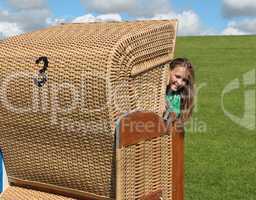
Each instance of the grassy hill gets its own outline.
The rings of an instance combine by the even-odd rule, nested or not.
[[[248,104],[245,100],[245,96],[251,90],[250,105],[250,109],[246,112],[251,114],[249,119],[253,119],[255,115],[256,99],[255,95],[256,91],[255,75],[256,63],[256,36],[209,36],[205,37],[178,37],[176,47],[176,57],[186,57],[190,59],[196,67],[196,81],[199,88],[199,92],[197,96],[197,104],[193,118],[187,126],[185,145],[185,200],[253,200],[256,196],[256,129],[249,130],[243,126],[244,104]],[[241,119],[242,125],[234,122],[224,112],[221,105],[223,92],[228,85],[232,80],[237,80],[239,84],[239,88],[226,93],[223,98],[223,103],[225,110],[234,116]],[[248,80],[252,80],[252,85],[247,85]],[[248,71],[252,78],[245,75]],[[253,122],[249,123],[253,126]]]

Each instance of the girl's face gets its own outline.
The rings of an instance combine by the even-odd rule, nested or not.
[[[170,71],[170,87],[172,91],[177,91],[183,87],[185,86],[188,81],[188,74],[186,68],[178,65],[179,66],[177,66],[173,69]]]

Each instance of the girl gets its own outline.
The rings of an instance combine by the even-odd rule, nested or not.
[[[164,120],[168,120],[170,112],[171,113],[175,113],[177,118],[180,118],[183,123],[189,119],[191,117],[193,108],[194,90],[194,70],[192,65],[188,59],[184,58],[175,58],[170,64],[169,84],[168,84],[165,97],[166,99],[166,111],[164,115]]]

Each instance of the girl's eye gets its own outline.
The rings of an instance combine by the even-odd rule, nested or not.
[[[176,74],[176,78],[181,78],[181,76],[177,75]]]

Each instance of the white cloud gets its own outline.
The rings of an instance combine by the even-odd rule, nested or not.
[[[254,0],[223,0],[223,15],[227,17],[245,16],[256,16],[256,1]]]
[[[207,34],[211,33],[205,29],[202,25],[200,18],[195,12],[191,10],[187,10],[180,13],[170,12],[166,14],[158,14],[154,16],[151,18],[140,18],[141,20],[150,19],[154,19],[154,20],[158,19],[162,20],[163,19],[178,19],[178,34],[181,35],[199,35],[209,33]]]
[[[143,0],[80,0],[81,2],[85,7],[87,12],[94,12],[102,14],[113,13],[126,13],[131,16],[138,16],[151,17],[156,14],[163,13],[170,11],[170,1],[168,0],[155,0],[151,1]]]
[[[47,19],[51,16],[51,12],[46,8],[42,8],[43,9],[41,9],[21,10],[21,11],[14,13],[10,16],[10,20],[16,22],[21,26],[24,31],[30,31],[41,28],[45,27],[47,24]]]
[[[173,19],[175,18],[179,20],[178,35],[207,35],[213,33],[212,31],[204,27],[198,14],[191,10],[186,10],[179,13],[171,11],[170,0],[156,0],[152,1],[140,0],[80,0],[85,6],[86,10],[90,12],[82,16],[77,17],[71,21],[75,23],[84,22],[107,21],[122,21],[121,13],[127,14],[134,19]],[[48,7],[46,0],[6,0],[9,2],[7,10],[3,11],[0,10],[0,23],[12,24],[13,28],[15,24],[18,28],[16,33],[32,31],[37,29],[46,27],[50,25],[55,25],[69,20],[62,18],[51,18],[51,12]],[[10,30],[10,35],[2,29],[0,32],[3,36],[12,35],[14,31]],[[91,14],[93,13],[99,13],[97,14]]]
[[[178,29],[178,34],[181,35],[208,35],[213,34],[213,31],[208,29],[204,28],[201,22],[200,18],[195,12],[191,10],[187,10],[180,13],[170,12],[166,14],[157,14],[152,17],[141,17],[136,19],[141,20],[153,20],[174,19],[178,19],[179,24]],[[74,23],[102,21],[122,21],[122,17],[118,14],[111,14],[97,15],[97,16],[90,14],[86,14],[86,15],[75,18],[72,22]]]
[[[10,13],[6,10],[0,10],[0,19],[7,17],[9,14]]]
[[[256,34],[256,18],[252,17],[256,15],[256,0],[223,0],[223,15],[226,17],[230,18],[246,16],[249,18],[236,18],[228,23],[227,27],[223,30],[221,34],[228,35],[239,35],[252,34]]]
[[[122,21],[122,19],[120,15],[118,14],[107,14],[95,16],[91,14],[85,14],[87,15],[80,16],[76,18],[71,22],[75,23],[90,22],[110,21]]]
[[[243,32],[240,30],[236,28],[232,27],[228,27],[224,29],[221,34],[224,35],[243,35],[247,33]]]
[[[7,0],[7,5],[9,6],[4,9],[6,10],[0,10],[0,23],[2,24],[2,28],[0,31],[0,35],[3,37],[7,37],[13,35],[14,32],[17,34],[24,32],[27,32],[42,28],[43,28],[49,25],[47,22],[48,22],[50,17],[51,17],[51,12],[48,7],[47,2],[46,0]],[[4,25],[9,28],[10,35],[8,32],[8,29],[3,28]],[[13,31],[15,30],[19,30],[17,31]]]
[[[201,24],[199,16],[194,12],[190,10],[191,11],[183,11],[182,13],[178,14],[177,15],[178,20],[180,20],[179,31],[180,34],[183,35],[193,35],[202,33],[203,29]]]
[[[9,5],[13,8],[18,9],[39,9],[43,7],[46,7],[47,3],[47,1],[45,0],[7,0]]]
[[[81,3],[85,6],[87,11],[90,12],[92,11],[101,13],[120,12],[124,12],[124,11],[132,9],[136,4],[136,0],[81,0]]]
[[[46,23],[48,24],[46,25],[53,26],[58,25],[62,23],[65,23],[66,21],[66,19],[64,18],[47,18]]]
[[[19,26],[15,23],[1,22],[0,23],[0,39],[1,39],[12,36],[19,34],[23,33],[22,32],[22,31]]]
[[[51,15],[50,11],[48,9],[44,8],[40,9],[22,10],[15,12],[9,12],[5,11],[1,13],[3,14],[0,13],[0,22],[3,22],[14,23],[18,24],[21,29],[25,32],[34,30],[40,28],[45,27],[47,24],[47,20]]]
[[[152,17],[148,17],[148,18],[144,17],[136,18],[139,20],[153,20],[174,19],[178,19],[179,24],[178,29],[178,34],[181,35],[208,35],[214,33],[210,30],[206,30],[208,29],[204,28],[201,22],[200,18],[195,12],[191,10],[187,10],[180,13],[170,12],[166,14],[157,14]],[[73,20],[74,23],[85,22],[106,21],[122,21],[122,17],[118,14],[113,14],[97,15],[97,16],[90,14],[86,14],[86,15],[78,17]]]
[[[223,30],[222,34],[227,35],[239,35],[252,34],[256,34],[256,18],[252,18],[254,19],[247,19],[232,21],[228,24],[228,26]]]

